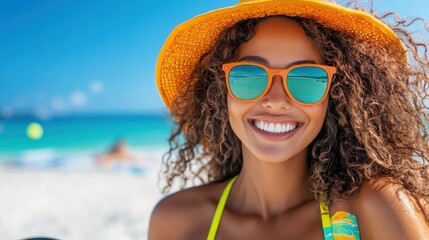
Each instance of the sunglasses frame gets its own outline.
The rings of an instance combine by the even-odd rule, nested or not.
[[[274,75],[278,75],[282,77],[282,83],[287,94],[295,103],[307,106],[313,106],[318,104],[324,100],[327,96],[329,92],[332,80],[334,75],[337,71],[336,67],[318,64],[302,64],[294,65],[285,69],[275,69],[269,68],[265,65],[253,62],[243,61],[238,62],[223,63],[222,69],[225,73],[225,78],[229,94],[236,100],[240,102],[253,102],[258,100],[265,96],[271,87],[273,80]],[[301,102],[294,98],[287,86],[287,76],[291,70],[301,67],[307,67],[305,66],[317,67],[323,69],[328,75],[328,81],[327,88],[322,98],[318,101],[314,103],[307,103]],[[268,83],[263,93],[259,97],[249,100],[244,100],[237,97],[233,94],[230,88],[229,79],[230,70],[237,66],[241,66],[243,65],[249,65],[256,66],[260,67],[264,69],[268,75]]]

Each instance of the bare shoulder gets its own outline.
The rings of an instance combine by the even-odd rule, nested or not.
[[[427,204],[422,204],[424,201],[419,201],[415,198],[398,183],[391,179],[386,177],[364,182],[361,186],[359,194],[356,200],[356,211],[362,239],[423,239],[429,235],[429,228],[427,218]]]
[[[166,239],[196,239],[196,236],[203,235],[208,231],[213,216],[216,208],[217,202],[225,184],[223,183],[213,183],[205,185],[191,188],[180,191],[163,198],[156,206],[153,211],[151,216],[149,228],[149,240]]]

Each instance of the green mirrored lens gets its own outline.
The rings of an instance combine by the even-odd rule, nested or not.
[[[239,99],[244,100],[251,100],[256,98],[260,96],[264,91],[267,86],[268,82],[268,76],[266,71],[262,68],[257,66],[247,65],[239,65],[241,66],[236,66],[231,69],[229,75],[229,81],[230,89],[233,95]]]
[[[286,81],[288,88],[292,95],[297,101],[310,104],[315,103],[322,99],[327,89],[328,85],[328,75],[324,69],[318,67],[310,66],[305,66],[303,67],[299,67],[291,70],[288,75]]]

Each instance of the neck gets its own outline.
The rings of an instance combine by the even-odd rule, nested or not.
[[[234,195],[232,202],[239,211],[261,215],[263,219],[268,219],[315,199],[310,191],[308,181],[309,171],[306,149],[297,155],[281,163],[272,163],[259,160],[243,151],[243,166],[239,176],[232,190],[231,195]]]

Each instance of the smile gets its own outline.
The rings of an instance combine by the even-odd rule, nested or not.
[[[259,120],[254,120],[253,123],[258,129],[271,133],[284,133],[289,132],[297,128],[298,124],[297,122],[285,123],[277,123],[267,122]]]

